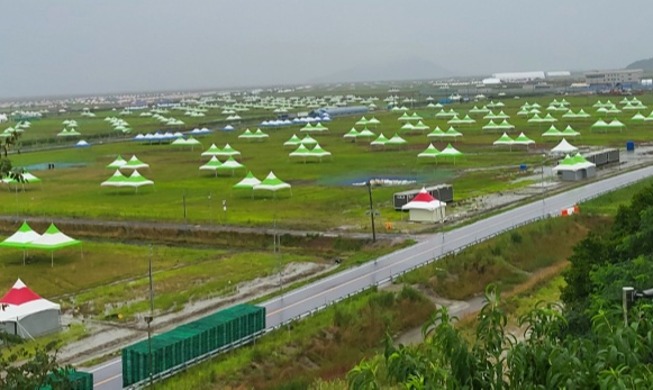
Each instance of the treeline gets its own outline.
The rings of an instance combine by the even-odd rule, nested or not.
[[[629,312],[627,326],[624,320],[621,297],[622,287],[631,286],[638,290],[653,288],[653,185],[635,194],[630,205],[621,207],[612,223],[592,232],[574,248],[569,267],[564,275],[566,286],[562,292],[562,305],[539,305],[518,320],[520,327],[527,330],[519,339],[508,330],[508,318],[501,304],[500,291],[491,284],[486,290],[487,303],[478,316],[474,339],[470,341],[454,326],[446,308],[439,309],[423,328],[425,342],[417,346],[395,346],[388,336],[384,353],[371,360],[365,360],[348,372],[347,381],[351,389],[530,389],[566,388],[589,389],[648,389],[653,387],[653,300],[637,300]]]

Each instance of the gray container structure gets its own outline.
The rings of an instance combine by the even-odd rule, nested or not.
[[[559,174],[560,179],[564,181],[578,181],[594,177],[596,176],[596,167],[589,167],[587,168],[581,169],[574,171],[568,170],[570,171],[561,171]]]
[[[607,165],[620,162],[620,154],[618,149],[606,149],[586,154],[584,157],[589,161],[595,164],[597,168],[601,168]]]
[[[435,186],[425,187],[426,191],[435,198],[443,202],[448,203],[453,202],[454,195],[453,186],[449,184],[443,184]],[[401,210],[403,205],[404,205],[411,201],[422,189],[415,189],[417,190],[412,190],[400,192],[393,194],[393,203],[395,210]]]

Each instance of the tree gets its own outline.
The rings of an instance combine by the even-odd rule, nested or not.
[[[20,132],[14,132],[0,141],[0,179],[4,179],[6,177],[20,182],[24,182],[23,173],[21,169],[14,169],[8,156],[10,150],[20,145],[19,140],[20,136]]]
[[[643,302],[634,307],[627,327],[621,319],[619,303],[610,304],[593,315],[589,332],[581,337],[569,335],[562,331],[568,325],[558,306],[551,304],[540,304],[519,319],[519,324],[526,329],[522,341],[517,341],[506,328],[506,317],[500,306],[499,292],[491,286],[486,292],[487,303],[477,317],[476,340],[469,342],[454,325],[445,308],[440,308],[424,328],[427,337],[422,345],[415,347],[386,347],[383,360],[364,361],[348,374],[350,389],[372,389],[396,386],[414,390],[429,389],[512,389],[585,388],[650,389],[653,385],[653,322],[649,320],[653,315],[653,304]],[[381,372],[387,372],[387,378],[378,377]]]
[[[22,347],[15,348],[9,355],[0,357],[0,372],[4,373],[0,378],[0,389],[40,389],[47,386],[54,390],[62,390],[71,388],[71,383],[67,376],[67,372],[73,367],[63,367],[58,364],[57,359],[57,355],[56,342],[51,342],[45,346],[37,348],[33,353]]]

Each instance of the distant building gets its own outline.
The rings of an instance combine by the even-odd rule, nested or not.
[[[546,77],[549,78],[566,78],[571,77],[571,72],[567,71],[549,71],[551,72],[546,72]]]
[[[615,86],[618,84],[627,86],[640,83],[643,75],[643,70],[639,69],[625,69],[621,70],[615,70],[593,71],[585,73],[585,79],[586,83],[592,86],[606,86],[610,87]]]
[[[545,79],[545,72],[541,71],[532,71],[528,72],[516,72],[498,73],[492,74],[492,78],[501,80],[503,82],[514,83],[523,82],[527,82],[537,80]]]

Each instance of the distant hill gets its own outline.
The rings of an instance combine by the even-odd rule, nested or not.
[[[431,79],[449,77],[453,75],[450,71],[422,58],[409,58],[391,61],[381,63],[372,61],[368,64],[356,66],[338,71],[331,74],[313,79],[311,82],[320,83],[343,82],[358,82],[379,81],[402,80]]]
[[[645,59],[636,61],[630,64],[625,68],[627,69],[642,69],[646,71],[653,71],[653,58],[648,58],[650,59]]]

